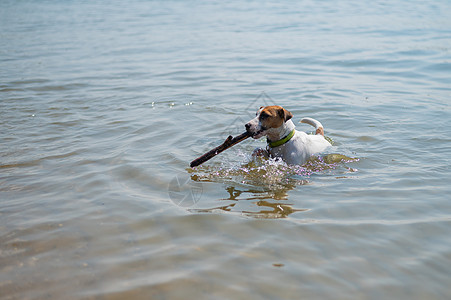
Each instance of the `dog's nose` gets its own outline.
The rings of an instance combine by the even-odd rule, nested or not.
[[[248,132],[251,126],[248,122],[246,125],[245,123],[245,127]]]

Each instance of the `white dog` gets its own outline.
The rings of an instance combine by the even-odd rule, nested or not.
[[[297,165],[303,165],[313,154],[321,152],[331,145],[324,137],[324,130],[322,124],[317,120],[310,118],[303,118],[300,122],[312,125],[316,130],[316,135],[311,135],[295,130],[295,126],[291,119],[294,115],[280,106],[266,106],[259,109],[255,118],[249,121],[245,126],[247,131],[254,139],[258,139],[266,135],[268,144],[267,149],[255,148],[253,155],[262,155],[275,158],[280,158],[288,164]]]

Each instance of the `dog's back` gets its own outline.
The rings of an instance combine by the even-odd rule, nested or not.
[[[309,135],[304,132],[296,130],[295,134],[291,140],[285,144],[279,147],[270,149],[270,152],[273,157],[281,157],[286,163],[302,165],[314,154],[322,152],[331,145],[324,137],[324,127],[320,122],[312,118],[303,118],[300,122],[312,125],[316,131],[316,135]]]

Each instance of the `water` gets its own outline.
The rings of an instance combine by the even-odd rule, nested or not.
[[[187,299],[200,298],[223,299],[446,299],[451,295],[451,207],[450,196],[451,110],[451,26],[449,1],[331,1],[271,2],[251,1],[231,2],[191,1],[1,1],[0,6],[0,299]],[[190,161],[221,143],[228,135],[241,133],[257,107],[267,104],[280,104],[293,113],[296,124],[304,115],[320,120],[335,146],[305,166],[289,166],[271,161],[250,161],[249,153],[265,141],[246,140],[195,169],[188,168]],[[344,162],[327,162],[327,155],[336,153],[356,159]],[[313,131],[310,126],[298,124],[298,130]]]

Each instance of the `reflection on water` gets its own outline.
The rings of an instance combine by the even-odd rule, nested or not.
[[[309,209],[293,209],[292,204],[286,203],[279,203],[262,200],[260,200],[252,203],[258,206],[259,209],[256,208],[255,211],[247,210],[241,210],[240,213],[246,216],[259,219],[272,219],[285,218],[289,215],[295,212],[306,211]],[[228,212],[234,212],[233,208],[236,206],[236,203],[232,203],[227,205],[211,208],[205,209],[190,209],[191,212],[204,213],[209,213],[216,212],[220,210]],[[266,209],[260,209],[264,207]]]
[[[288,200],[289,192],[299,186],[308,185],[310,176],[325,174],[342,169],[348,172],[357,172],[357,169],[349,167],[345,164],[352,162],[357,162],[359,159],[333,153],[314,156],[303,166],[295,165],[289,165],[278,159],[252,158],[249,162],[235,166],[214,166],[205,165],[188,170],[193,182],[210,182],[223,183],[229,196],[222,201],[231,200],[235,202],[211,208],[190,208],[191,212],[212,212],[220,210],[230,212],[236,212],[250,217],[270,219],[275,218],[284,218],[295,212],[305,211],[309,209],[297,209],[292,207],[293,204],[282,202]],[[252,202],[252,206],[248,204],[243,208],[236,203],[241,201]]]

